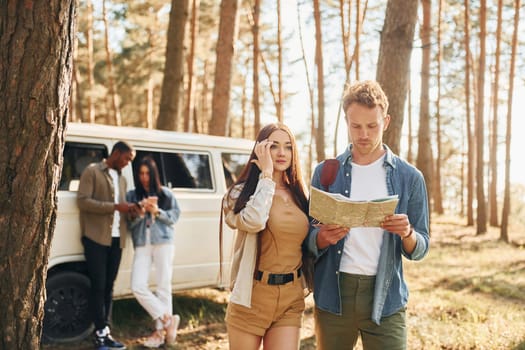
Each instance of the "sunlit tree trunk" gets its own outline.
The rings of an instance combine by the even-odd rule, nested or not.
[[[407,161],[412,164],[414,162],[413,153],[413,132],[412,130],[413,126],[412,117],[413,119],[412,112],[412,93],[411,82],[409,78],[408,85],[409,83],[408,92],[408,104],[407,108],[408,128],[408,144],[407,157]]]
[[[429,113],[430,103],[429,93],[430,77],[431,45],[431,0],[422,0],[422,5],[423,21],[420,30],[420,35],[422,46],[421,81],[419,105],[420,105],[419,114],[418,145],[416,160],[416,166],[423,173],[426,183],[427,191],[430,197],[432,190],[433,167],[431,143],[430,120],[430,111]]]
[[[246,79],[243,79],[242,91],[241,104],[241,135],[242,139],[247,137],[246,133],[246,129],[247,119],[246,121],[248,99],[247,96],[247,88]]]
[[[177,130],[179,127],[179,119],[181,112],[181,91],[183,86],[184,70],[184,45],[185,31],[188,14],[188,0],[172,0],[167,36],[166,56],[159,111],[159,115],[157,121],[157,128],[164,130]]]
[[[315,60],[317,71],[317,104],[318,112],[316,136],[316,145],[317,161],[319,162],[325,159],[325,151],[324,130],[325,114],[324,110],[325,106],[324,95],[324,75],[322,43],[322,31],[320,5],[319,0],[313,0],[314,11],[316,47],[315,52]]]
[[[297,3],[296,11],[297,15],[298,27],[298,32],[300,44],[301,52],[301,59],[304,65],[306,81],[309,95],[310,113],[310,141],[308,145],[308,154],[307,165],[305,175],[307,179],[311,179],[311,172],[313,161],[313,147],[315,128],[315,119],[314,98],[313,89],[308,68],[308,64],[306,60],[304,40],[303,37],[302,22],[301,20],[299,3]]]
[[[188,85],[186,93],[186,102],[184,116],[184,131],[189,132],[195,131],[196,127],[191,124],[194,107],[195,94],[194,73],[195,49],[197,40],[198,26],[199,22],[198,20],[200,0],[192,0],[191,5],[190,35],[190,49],[187,57],[188,81]]]
[[[201,79],[202,91],[200,101],[199,111],[199,115],[195,115],[195,125],[198,125],[200,130],[196,130],[196,132],[201,133],[209,133],[209,123],[211,122],[209,96],[209,94],[213,94],[213,92],[210,92],[209,81],[207,78],[209,75],[209,68],[210,64],[208,58],[204,62],[204,66]]]
[[[277,0],[277,39],[278,61],[278,92],[277,113],[277,117],[278,121],[282,122],[284,121],[283,108],[283,70],[282,35],[282,21],[281,0]]]
[[[76,10],[74,0],[56,0],[25,2],[9,0],[0,2],[0,125],[0,214],[0,310],[0,349],[40,349],[40,339],[44,312],[45,284],[49,251],[56,222],[57,194],[63,159],[64,136],[69,110],[71,87]]]
[[[465,56],[465,110],[467,142],[467,158],[466,162],[467,170],[467,199],[466,203],[467,215],[467,226],[474,226],[473,207],[474,183],[474,143],[471,124],[470,82],[471,67],[470,62],[471,62],[470,43],[470,19],[469,0],[464,0],[464,26],[465,36],[464,40]]]
[[[356,0],[355,4],[356,10],[355,31],[354,36],[355,34],[355,46],[353,58],[355,63],[355,79],[360,81],[360,38],[362,22],[360,18],[361,18],[361,9],[360,0]]]
[[[145,90],[146,104],[145,118],[145,122],[146,128],[151,129],[153,129],[153,103],[154,89],[154,85],[153,78],[151,72],[150,73],[148,79],[147,86]]]
[[[353,56],[350,56],[350,52],[349,48],[350,44],[352,4],[351,0],[348,1],[348,13],[345,17],[345,0],[339,0],[339,10],[341,37],[342,42],[344,63],[345,73],[345,83],[341,94],[343,97],[346,86],[350,81],[350,71],[352,66],[353,60],[352,62]],[[338,133],[340,120],[342,115],[344,115],[344,111],[342,111],[342,97],[339,103],[338,113],[336,121],[333,143],[333,158],[338,154],[337,146],[338,142]]]
[[[70,121],[80,122],[84,122],[84,112],[82,106],[84,100],[84,96],[83,89],[80,88],[81,81],[81,76],[79,71],[78,62],[78,39],[75,35],[74,47],[73,52],[74,52],[72,81],[71,104],[70,102],[71,112]]]
[[[399,154],[401,133],[403,122],[410,69],[410,62],[419,0],[388,0],[383,29],[381,32],[381,36],[376,78],[383,88],[390,102],[389,113],[392,117],[389,127],[385,132],[383,140],[395,153]]]
[[[254,112],[254,133],[253,138],[255,139],[257,134],[261,128],[260,113],[259,88],[259,28],[260,6],[260,0],[255,0],[252,13],[253,17],[252,33],[253,35],[253,67],[252,71],[253,75],[253,95],[252,100]]]
[[[444,214],[442,195],[441,180],[441,161],[442,157],[441,136],[441,119],[440,108],[441,86],[441,63],[442,59],[441,46],[442,10],[442,4],[443,0],[438,0],[438,11],[437,44],[437,78],[436,76],[437,88],[436,113],[436,162],[435,173],[433,177],[434,181],[433,191],[433,197],[434,201],[433,206],[433,210],[438,214]]]
[[[229,110],[229,105],[231,85],[232,69],[232,63],[234,55],[235,41],[237,36],[238,20],[237,12],[240,0],[221,0],[219,31],[218,40],[216,50],[215,82],[213,90],[212,107],[212,115],[209,127],[209,134],[225,136]]]
[[[94,97],[93,95],[95,91],[94,68],[94,60],[93,53],[94,55],[93,38],[93,5],[91,0],[87,0],[87,24],[86,33],[87,55],[87,74],[88,88],[87,105],[88,123],[95,123],[96,119]]]
[[[345,19],[345,0],[340,0],[339,3],[340,23],[341,29],[341,36],[343,44],[343,51],[345,66],[345,85],[343,88],[342,95],[339,103],[338,114],[336,120],[333,145],[333,156],[335,157],[338,153],[337,147],[338,141],[339,128],[341,117],[344,113],[341,108],[342,96],[344,95],[344,87],[348,84],[350,83],[350,74],[354,61],[356,64],[356,79],[359,79],[359,45],[361,33],[367,10],[368,4],[368,0],[366,0],[362,12],[360,6],[360,1],[357,2],[356,6],[359,6],[359,9],[356,14],[356,28],[354,49],[352,55],[350,55],[349,50],[350,43],[349,42],[351,35],[352,1],[348,1],[348,8],[347,10],[348,14]],[[348,19],[348,29],[346,29],[346,23]]]
[[[107,16],[106,4],[106,0],[102,0],[102,15],[104,26],[104,31],[105,45],[108,86],[110,102],[113,114],[113,118],[112,122],[118,126],[122,125],[119,103],[118,93],[115,80],[113,69],[112,54],[111,49],[109,45],[109,24]]]
[[[481,0],[480,4],[479,21],[480,25],[479,40],[480,44],[479,55],[478,73],[477,78],[478,82],[477,87],[477,97],[475,125],[476,137],[476,192],[477,203],[476,234],[482,234],[487,232],[487,224],[486,208],[484,186],[484,102],[484,95],[486,59],[486,0]]]
[[[512,114],[512,108],[514,87],[515,69],[515,65],[518,42],[519,14],[520,10],[520,0],[514,0],[514,26],[512,39],[509,75],[509,86],[507,102],[506,133],[505,150],[505,181],[504,196],[502,214],[502,218],[500,235],[500,239],[506,242],[509,242],[508,223],[510,212],[510,156],[511,136]]]
[[[498,162],[497,155],[499,146],[498,143],[498,119],[499,115],[498,111],[499,103],[498,93],[499,89],[500,59],[500,54],[502,23],[502,18],[503,0],[498,0],[497,20],[496,41],[494,76],[493,91],[493,111],[491,133],[491,146],[489,150],[489,158],[490,179],[489,186],[489,222],[491,226],[498,226],[498,207],[497,200]]]

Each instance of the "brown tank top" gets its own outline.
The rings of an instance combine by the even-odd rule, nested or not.
[[[302,256],[301,245],[308,232],[309,224],[307,215],[301,210],[291,198],[285,199],[277,193],[274,196],[266,228],[261,234],[261,249],[259,258],[258,269],[262,271],[266,271],[274,273],[288,273],[296,270],[301,266]]]

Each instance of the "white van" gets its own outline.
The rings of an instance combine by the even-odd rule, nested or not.
[[[181,216],[175,227],[175,257],[173,263],[173,291],[179,291],[204,287],[221,287],[220,282],[229,278],[219,278],[219,228],[222,197],[248,160],[254,141],[197,134],[183,133],[127,127],[120,127],[92,124],[69,123],[67,128],[63,167],[58,194],[58,208],[56,226],[51,245],[46,285],[47,295],[43,331],[44,340],[59,342],[80,340],[85,337],[93,328],[88,316],[88,292],[90,283],[86,273],[76,199],[80,174],[87,165],[107,157],[115,143],[121,139],[131,144],[136,152],[135,161],[122,170],[128,184],[128,190],[134,188],[133,169],[137,161],[145,155],[151,155],[157,163],[162,184],[172,189],[181,210]],[[132,242],[128,236],[114,290],[114,298],[131,297],[130,280],[133,252]],[[233,250],[233,232],[224,224],[222,277],[229,276],[231,255]]]

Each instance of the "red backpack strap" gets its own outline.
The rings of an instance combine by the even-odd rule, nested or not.
[[[333,184],[336,178],[339,167],[339,161],[336,159],[326,159],[323,164],[323,166],[321,172],[320,180],[324,191],[328,191],[328,189],[329,185]]]

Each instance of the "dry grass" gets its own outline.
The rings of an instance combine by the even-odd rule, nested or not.
[[[406,278],[411,292],[407,312],[409,334],[408,341],[408,350],[508,350],[525,350],[525,229],[517,227],[510,229],[512,245],[499,241],[499,230],[491,227],[487,234],[476,236],[474,228],[466,227],[455,218],[433,217],[430,255],[420,262],[408,262],[404,264]],[[170,349],[218,350],[228,348],[225,326],[223,320],[228,293],[220,291],[206,289],[175,295],[173,307],[181,313],[182,319],[177,344]],[[128,344],[128,349],[139,349],[138,338],[147,334],[151,322],[145,313],[134,300],[116,302],[114,313],[115,325],[113,333]],[[312,311],[313,303],[309,295],[302,336],[301,350],[314,350],[315,346]],[[79,344],[60,345],[45,345],[42,349],[91,349],[90,343],[86,341]],[[359,343],[356,349],[362,349]]]

